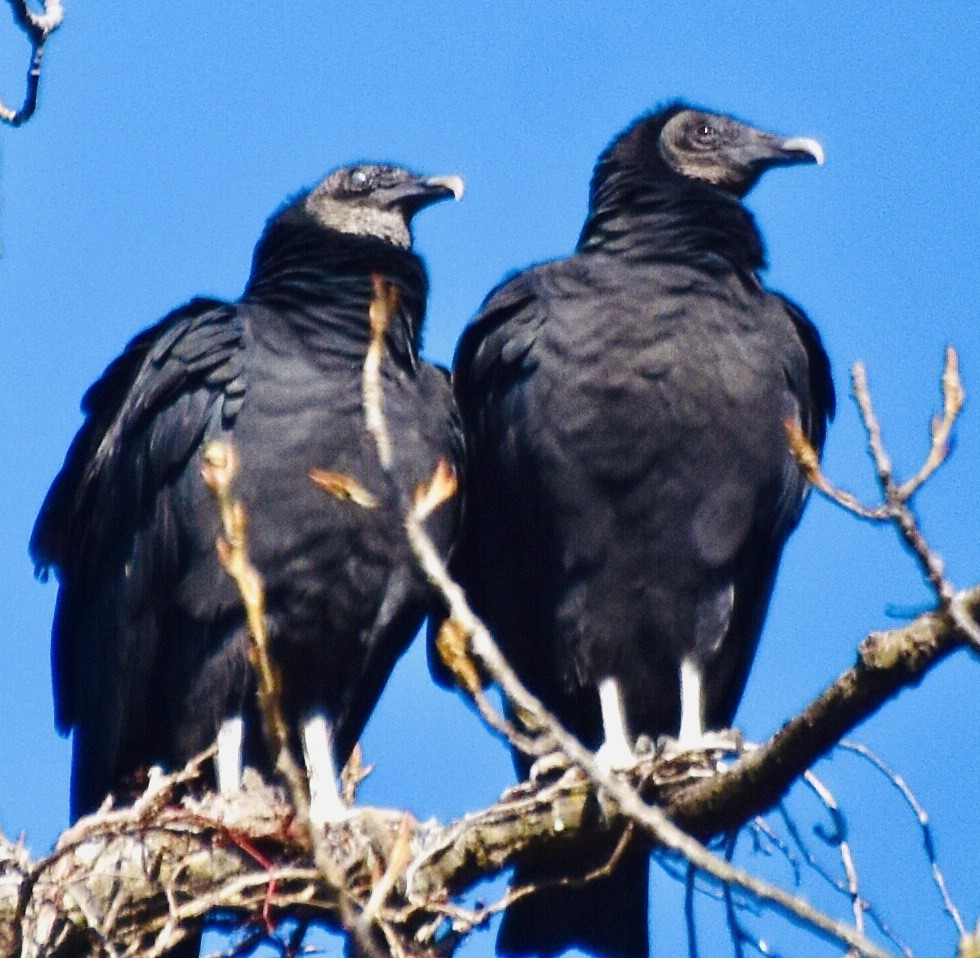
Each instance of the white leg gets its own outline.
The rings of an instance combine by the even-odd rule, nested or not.
[[[240,791],[242,775],[242,759],[243,721],[241,716],[234,716],[223,721],[219,729],[217,739],[218,750],[215,762],[219,790],[224,796]]]
[[[148,769],[147,786],[143,796],[152,796],[161,790],[164,784],[165,774],[162,767],[158,765],[153,765]]]
[[[307,716],[302,725],[302,736],[304,755],[309,780],[311,801],[310,817],[314,826],[321,827],[330,822],[345,820],[349,813],[338,791],[338,772],[334,764],[330,725],[322,713],[316,712]]]
[[[606,678],[600,682],[598,688],[603,728],[604,740],[596,755],[597,760],[605,769],[620,768],[628,768],[634,764],[635,758],[628,737],[619,686],[614,678]]]
[[[704,727],[701,678],[700,671],[691,659],[683,659],[680,668],[680,683],[681,717],[678,739],[678,745],[682,751],[696,748],[704,738]]]

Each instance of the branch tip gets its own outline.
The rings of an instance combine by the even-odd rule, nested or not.
[[[29,39],[31,47],[24,99],[22,105],[16,109],[8,106],[0,98],[0,121],[14,127],[19,127],[30,119],[36,111],[41,73],[41,63],[47,38],[60,26],[63,19],[63,8],[60,0],[44,0],[43,12],[37,13],[30,8],[25,0],[10,0],[15,21]]]
[[[455,472],[444,457],[438,461],[436,468],[429,482],[419,485],[414,492],[413,511],[418,520],[423,521],[440,506],[453,497],[458,492],[458,482]]]
[[[316,468],[311,470],[309,474],[312,481],[319,487],[338,500],[349,501],[365,509],[376,509],[379,504],[377,497],[371,493],[353,478],[345,474]]]
[[[440,626],[436,640],[436,648],[443,662],[470,695],[475,695],[482,691],[484,684],[470,655],[470,634],[454,619],[448,616]]]

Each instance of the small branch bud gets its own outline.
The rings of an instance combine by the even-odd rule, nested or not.
[[[458,481],[449,463],[444,459],[440,459],[429,483],[421,485],[415,490],[413,505],[413,511],[418,521],[423,521],[440,506],[449,500],[456,494],[458,487]]]
[[[310,471],[310,479],[319,487],[337,499],[349,501],[365,509],[375,509],[379,506],[377,498],[353,478],[344,474],[318,469],[314,469]]]

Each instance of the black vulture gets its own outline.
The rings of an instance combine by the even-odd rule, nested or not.
[[[520,271],[491,292],[461,338],[454,361],[454,385],[467,436],[468,476],[465,517],[452,569],[525,685],[610,768],[630,764],[638,737],[674,736],[686,747],[731,724],[755,653],[783,545],[800,518],[808,485],[789,448],[785,423],[795,421],[819,451],[835,404],[829,364],[817,331],[799,307],[759,283],[765,259],[762,237],[741,200],[767,168],[823,161],[821,148],[814,140],[771,136],[731,118],[677,103],[635,120],[600,156],[593,175],[587,218],[573,256]],[[503,955],[555,954],[573,944],[610,957],[647,955],[647,863],[644,853],[629,849],[610,879],[521,899],[506,914],[497,945]],[[549,875],[543,867],[518,869],[514,885]],[[612,849],[594,849],[581,871],[602,865]],[[526,759],[515,756],[518,772],[527,773]]]
[[[233,492],[247,510],[249,555],[265,582],[270,651],[283,673],[282,703],[297,756],[305,753],[311,783],[313,820],[319,823],[344,815],[336,780],[400,656],[435,599],[405,537],[399,502],[432,477],[440,461],[459,471],[464,442],[446,371],[419,359],[427,286],[426,268],[411,248],[410,222],[416,211],[462,192],[459,177],[422,177],[395,166],[364,164],[336,170],[312,189],[296,195],[268,220],[254,253],[250,277],[240,301],[194,299],[135,337],[82,399],[85,419],[40,510],[29,549],[41,575],[53,567],[60,582],[52,635],[52,656],[57,728],[73,735],[71,817],[95,810],[109,793],[125,795],[133,778],[152,765],[173,769],[219,739],[218,780],[223,791],[238,788],[242,758],[267,771],[269,763],[258,720],[243,605],[235,585],[218,563],[219,511],[200,474],[202,448],[214,439],[232,444],[240,464]],[[397,290],[398,307],[387,328],[382,376],[395,462],[390,476],[383,470],[362,409],[362,368],[370,340],[369,311],[376,276]],[[373,509],[330,496],[314,483],[310,472],[320,469],[348,476],[373,498]],[[455,498],[432,513],[427,526],[442,554],[448,554],[459,517]]]

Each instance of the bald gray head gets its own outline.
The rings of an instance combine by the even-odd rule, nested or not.
[[[411,219],[419,210],[433,203],[452,197],[458,200],[463,196],[463,180],[457,176],[422,177],[403,168],[385,165],[361,164],[336,170],[310,191],[304,202],[305,209],[327,228],[361,236],[373,236],[404,248],[411,248]]]
[[[802,163],[824,163],[823,149],[817,141],[802,137],[784,138],[759,130],[727,116],[696,110],[685,109],[670,118],[663,127],[659,139],[659,150],[665,162],[678,173],[689,178],[708,182],[740,198],[747,193],[766,170],[775,166]]]

